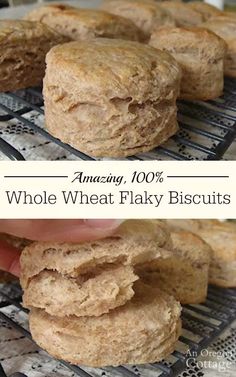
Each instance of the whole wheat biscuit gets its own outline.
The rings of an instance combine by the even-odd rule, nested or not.
[[[34,21],[39,21],[46,24],[59,33],[65,36],[71,40],[88,40],[97,37],[116,38],[139,41],[144,39],[143,34],[139,28],[135,26],[132,21],[127,20],[126,18],[117,16],[101,10],[70,7],[60,4],[52,4],[50,5],[45,5],[28,13],[25,18]]]
[[[152,33],[149,44],[154,47],[170,53],[175,58],[182,68],[182,77],[180,94],[180,98],[190,100],[210,100],[218,97],[223,94],[224,80],[224,64],[227,48],[225,41],[209,30],[195,27],[163,27]]]
[[[161,258],[157,260],[146,269],[142,269],[141,274],[142,279],[147,283],[162,290],[163,290],[172,295],[183,304],[197,304],[205,301],[207,295],[209,266],[212,253],[211,247],[198,236],[190,232],[182,230],[177,230],[171,233],[171,236],[173,244],[173,255],[165,259]]]
[[[236,226],[234,223],[226,222],[221,222],[217,220],[167,220],[168,225],[176,226],[183,229],[191,230],[202,238],[206,242],[209,244],[212,250],[212,254],[210,263],[209,278],[209,282],[218,286],[227,287],[236,287]]]
[[[97,317],[77,317],[73,316],[65,318],[59,318],[48,315],[43,310],[33,309],[30,315],[30,327],[33,338],[36,342],[50,354],[56,357],[76,364],[80,364],[97,367],[109,365],[132,364],[139,364],[159,361],[171,353],[174,349],[175,344],[180,333],[180,306],[173,297],[166,294],[158,290],[137,282],[135,285],[135,294],[131,301],[107,314]]]
[[[223,12],[218,8],[210,4],[200,1],[192,1],[186,4],[192,9],[201,14],[203,21],[207,21],[209,19],[223,14]]]
[[[166,10],[171,14],[174,19],[177,26],[196,26],[202,23],[203,22],[203,18],[201,14],[195,10],[190,8],[187,4],[175,1],[165,1],[160,3],[161,7]]]
[[[236,18],[221,16],[212,18],[200,26],[207,28],[211,30],[223,39],[224,39],[227,44],[228,49],[227,50],[225,61],[225,75],[231,77],[236,77]]]
[[[198,232],[199,236],[205,240],[211,247],[213,251],[210,268],[210,273],[209,277],[210,283],[220,286],[225,287],[236,287],[236,225],[232,223],[225,222],[221,222],[215,223],[210,226],[204,226],[204,220],[202,220],[202,225]]]
[[[68,39],[66,39],[48,27],[38,22],[34,22],[22,20],[0,20],[0,47],[1,51],[0,64],[0,92],[19,90],[27,87],[40,85],[44,76],[45,68],[45,57],[47,52],[55,45],[65,42]]]
[[[130,41],[105,39],[100,38],[92,41],[72,42],[51,50],[47,57],[47,69],[44,81],[45,116],[47,127],[51,134],[87,154],[98,157],[122,157],[150,150],[165,141],[178,130],[176,115],[176,99],[178,95],[181,76],[181,72],[177,62],[167,53],[154,49],[153,47]]]
[[[33,244],[25,248],[21,256],[21,284],[24,290],[23,301],[24,305],[29,308],[34,307],[44,309],[47,313],[61,317],[70,315],[83,316],[98,316],[124,304],[134,295],[133,284],[138,278],[134,271],[134,266],[149,263],[161,256],[166,257],[171,254],[172,244],[169,231],[162,221],[130,220],[123,223],[118,229],[113,236],[105,239],[78,244],[62,244],[39,242]]]
[[[166,25],[174,26],[175,24],[174,20],[170,13],[166,10],[162,8],[159,4],[153,1],[127,0],[105,0],[102,4],[102,9],[114,14],[125,17],[133,22],[138,27],[142,30],[144,34],[145,40],[148,40],[153,30],[161,26]]]

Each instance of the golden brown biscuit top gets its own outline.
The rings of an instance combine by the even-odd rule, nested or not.
[[[173,244],[174,251],[176,251],[180,256],[192,261],[193,262],[198,262],[201,264],[208,263],[210,262],[210,258],[212,254],[212,249],[205,241],[195,234],[191,232],[183,230],[178,230],[171,232],[171,236]]]
[[[207,20],[212,17],[217,16],[222,14],[223,12],[214,6],[209,4],[198,1],[195,1],[188,3],[188,6],[194,10],[198,12],[202,15],[203,19],[203,20]]]
[[[26,41],[35,38],[49,38],[54,36],[58,36],[58,34],[45,25],[44,25],[39,22],[35,22],[24,20],[0,20],[0,42],[6,42],[9,40],[12,42],[16,42],[24,40]]]
[[[66,78],[73,77],[75,83],[78,78],[79,91],[93,89],[98,95],[102,93],[107,96],[125,98],[133,95],[135,99],[143,101],[146,97],[151,98],[150,96],[160,96],[164,87],[178,85],[180,77],[180,69],[177,62],[167,53],[158,50],[149,46],[135,42],[120,40],[113,40],[101,38],[90,41],[73,42],[55,47],[48,53],[46,60],[48,67],[48,80],[47,85],[50,84],[50,78],[53,74],[53,80],[57,80],[53,73],[57,71],[62,71]],[[154,94],[153,88],[156,83],[158,87]],[[58,78],[62,79],[61,74]]]
[[[159,247],[165,247],[172,250],[172,244],[170,236],[170,231],[168,226],[161,220],[125,220],[119,227],[115,232],[113,237],[119,237],[139,239],[143,239],[147,241],[154,240],[156,241]]]
[[[217,259],[217,258],[230,262],[230,261],[236,263],[236,224],[228,222],[215,222],[210,225],[208,222],[204,228],[204,220],[202,220],[202,228],[198,232],[199,236],[203,238],[212,248],[214,252],[213,256]]]
[[[178,2],[170,1],[165,1],[160,4],[160,5],[165,9],[170,12],[173,17],[176,21],[177,25],[182,25],[182,22],[188,24],[195,25],[199,24],[203,22],[203,18],[201,14],[193,9],[192,9],[186,4]]]
[[[93,29],[106,26],[111,25],[115,28],[115,24],[121,24],[128,25],[132,24],[134,26],[131,22],[126,19],[122,17],[111,14],[102,10],[86,9],[70,7],[61,8],[49,6],[45,6],[29,13],[25,18],[32,20],[38,20],[41,22],[45,22],[50,24],[50,18],[53,17],[53,19],[51,19],[52,25],[55,24],[57,18],[62,21],[63,20],[70,22],[71,19],[78,22],[80,27],[84,26],[87,28],[91,28]]]
[[[44,5],[33,10],[26,14],[26,15],[24,18],[27,20],[38,21],[42,22],[44,17],[46,16],[50,16],[51,17],[57,13],[61,13],[67,10],[75,10],[79,8],[63,4],[57,3],[52,3],[54,4],[50,4]]]
[[[166,220],[167,224],[171,227],[171,230],[179,229],[185,229],[193,232],[200,236],[204,241],[210,245],[213,251],[213,258],[219,258],[225,261],[231,261],[236,263],[236,224],[229,222],[222,222],[218,220],[198,219],[200,220],[189,220]]]
[[[155,40],[157,43],[157,48],[159,39],[161,39],[162,47],[165,40],[169,50],[170,45],[173,46],[173,53],[178,52],[189,53],[193,55],[198,51],[205,49],[208,55],[213,55],[214,58],[221,58],[225,55],[227,47],[225,41],[213,32],[205,28],[195,27],[161,27],[152,34],[150,42],[151,45],[155,46]]]
[[[228,40],[229,39],[236,40],[236,19],[228,17],[223,16],[220,16],[212,18],[200,26],[210,29],[221,37]]]
[[[104,9],[112,12],[113,9],[126,10],[139,10],[142,12],[148,13],[151,16],[155,16],[155,18],[170,19],[172,18],[170,14],[167,9],[163,9],[158,3],[152,0],[144,0],[146,1],[140,0],[105,0],[102,4],[102,8]]]

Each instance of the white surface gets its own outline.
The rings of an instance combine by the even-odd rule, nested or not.
[[[218,8],[222,10],[224,9],[224,0],[205,0],[205,2]]]

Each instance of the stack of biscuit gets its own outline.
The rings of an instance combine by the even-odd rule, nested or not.
[[[124,222],[113,236],[102,240],[77,244],[56,244],[37,242],[25,248],[21,257],[21,283],[24,290],[23,304],[30,309],[30,327],[34,340],[42,347],[55,357],[63,359],[73,363],[99,367],[109,365],[129,364],[153,362],[163,359],[173,351],[180,332],[180,305],[173,297],[156,287],[151,286],[141,281],[136,271],[160,258],[168,257],[171,253],[172,243],[167,225],[160,221],[134,220]]]
[[[30,309],[30,327],[34,340],[44,349],[54,356],[73,363],[97,367],[111,365],[148,363],[160,360],[172,352],[180,334],[180,304],[197,304],[205,301],[209,282],[222,287],[236,287],[235,273],[236,265],[236,224],[214,220],[127,220],[118,229],[113,236],[105,239],[79,244],[60,244],[41,242],[33,243],[24,249],[21,258],[21,283],[24,290],[23,305]]]

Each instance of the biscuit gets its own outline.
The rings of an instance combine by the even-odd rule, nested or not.
[[[209,278],[209,283],[222,287],[236,287],[236,226],[234,223],[226,222],[221,222],[217,220],[167,220],[167,224],[177,225],[180,228],[189,230],[191,228],[193,232],[200,236],[203,240],[209,244],[212,250],[212,254],[210,263]]]
[[[161,289],[172,295],[183,304],[197,304],[205,301],[207,295],[208,281],[208,275],[211,255],[212,251],[209,245],[196,235],[190,232],[182,230],[171,232],[171,236],[174,246],[173,255],[165,259],[161,258],[157,260],[148,268],[144,271],[142,269],[141,276],[143,280],[153,286]]]
[[[138,27],[142,30],[144,34],[145,40],[148,40],[153,29],[155,29],[163,25],[169,25],[174,26],[175,24],[174,20],[170,13],[166,10],[153,1],[127,0],[105,0],[102,4],[102,9],[117,15],[125,17],[133,22]]]
[[[52,47],[65,41],[65,38],[41,23],[22,20],[0,20],[0,47],[1,51],[0,64],[0,92],[12,91],[29,87],[40,85],[44,76],[45,70],[45,58],[46,54]]]
[[[205,240],[211,247],[213,251],[210,267],[209,279],[210,283],[222,287],[236,287],[236,225],[232,223],[225,222],[221,222],[215,223],[210,226],[208,225],[204,226],[204,220],[202,220],[202,225],[198,232],[199,236]]]
[[[159,221],[137,220],[129,220],[122,224],[112,237],[100,240],[78,244],[61,244],[37,242],[24,249],[21,258],[21,284],[24,290],[23,302],[24,306],[44,309],[49,314],[62,317],[70,315],[83,316],[98,316],[120,305],[131,299],[134,293],[133,284],[138,278],[134,271],[134,266],[149,263],[154,259],[171,255],[172,243],[167,226]]]
[[[46,24],[59,33],[65,36],[71,40],[85,40],[92,39],[96,37],[116,38],[139,41],[137,40],[143,40],[143,35],[140,29],[131,22],[126,19],[127,18],[117,16],[101,10],[89,9],[80,9],[59,4],[53,5],[45,5],[30,12],[25,18],[32,21],[39,21]]]
[[[133,298],[123,306],[113,310],[108,314],[97,317],[80,317],[72,316],[64,318],[53,317],[49,315],[42,310],[36,309],[32,310],[30,316],[30,328],[32,336],[36,343],[54,357],[68,361],[72,363],[98,367],[109,365],[132,364],[139,364],[159,361],[168,355],[172,352],[180,334],[180,306],[173,297],[151,287],[137,282],[135,285],[135,294]]]
[[[169,12],[172,16],[177,26],[196,26],[202,23],[203,22],[203,18],[201,14],[195,10],[189,7],[187,4],[175,1],[165,1],[161,3],[160,2],[161,7]]]
[[[223,14],[223,12],[218,8],[210,4],[204,2],[198,1],[192,1],[186,4],[192,9],[201,14],[203,21],[206,21],[212,17],[218,16]]]
[[[202,23],[202,27],[207,28],[211,30],[223,39],[224,39],[227,44],[228,49],[227,50],[225,61],[225,75],[231,77],[236,77],[236,18],[220,16],[212,18],[203,24]]]
[[[46,126],[51,134],[87,154],[97,157],[122,157],[151,150],[165,141],[178,130],[176,101],[179,91],[181,72],[177,62],[168,54],[149,46],[134,42],[121,40],[97,39],[92,41],[72,42],[52,49],[46,58],[47,68],[44,83],[45,114]]]
[[[167,27],[163,27],[152,33],[149,44],[154,47],[170,53],[175,58],[182,68],[182,77],[180,93],[180,98],[188,100],[210,100],[218,97],[223,94],[224,80],[224,63],[227,47],[225,41],[209,30],[195,27],[175,27],[171,28]]]

